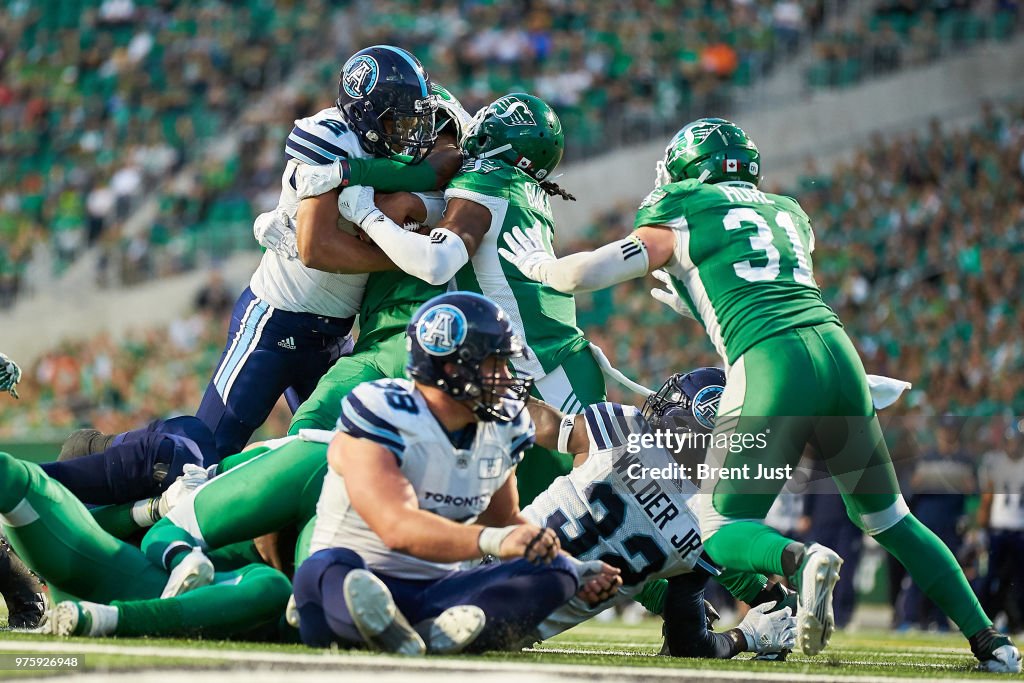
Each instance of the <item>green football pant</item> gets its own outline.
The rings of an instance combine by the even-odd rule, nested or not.
[[[358,350],[352,355],[340,358],[321,379],[308,399],[300,405],[293,417],[288,434],[296,434],[302,428],[334,429],[340,414],[340,402],[357,386],[365,382],[388,378],[401,378],[405,376],[405,367],[407,359],[406,336],[404,332],[383,339],[364,350]]]
[[[842,327],[829,323],[786,331],[761,342],[745,352],[729,369],[707,462],[713,469],[702,483],[701,531],[705,549],[715,562],[730,569],[785,575],[782,552],[792,541],[762,523],[768,511],[786,481],[781,468],[797,465],[807,444],[813,444],[838,487],[851,520],[878,541],[904,565],[916,583],[969,637],[989,624],[950,550],[912,516],[900,492],[890,457],[873,406],[862,363]]]
[[[606,391],[604,375],[588,345],[564,358],[559,367],[548,373],[535,384],[533,393],[565,414],[580,413],[586,406],[605,401]],[[569,474],[572,469],[572,455],[534,446],[526,451],[517,471],[518,490],[522,507],[526,506],[558,477]]]
[[[115,605],[121,611],[117,635],[186,635],[199,633],[212,637],[240,636],[278,622],[290,594],[290,584],[282,573],[265,566],[250,566],[241,571],[215,574],[215,584],[169,600],[158,600],[169,575],[149,562],[139,550],[105,533],[77,498],[33,464],[22,462],[5,453],[0,453],[0,524],[20,557],[48,582],[55,600],[74,599]]]
[[[142,541],[142,550],[154,566],[170,568],[167,561],[168,553],[176,548],[199,547],[205,552],[223,548],[287,529],[294,529],[297,534],[315,514],[327,466],[327,444],[296,439],[277,448],[264,452],[207,482],[150,530]],[[179,560],[185,553],[174,553]]]

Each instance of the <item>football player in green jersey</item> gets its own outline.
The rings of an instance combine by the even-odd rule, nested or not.
[[[808,217],[794,199],[759,191],[761,159],[757,148],[741,128],[723,119],[702,119],[687,125],[672,138],[658,167],[658,186],[641,204],[631,236],[591,251],[554,259],[543,233],[526,223],[506,237],[506,257],[531,278],[567,293],[599,289],[664,268],[676,293],[704,328],[726,365],[728,382],[720,401],[715,436],[723,435],[731,446],[708,451],[717,476],[706,481],[701,526],[706,550],[717,563],[730,568],[790,576],[799,588],[798,643],[807,655],[823,650],[833,630],[831,595],[842,560],[835,552],[818,544],[806,546],[783,536],[762,522],[786,479],[756,476],[797,465],[807,443],[814,444],[838,484],[851,519],[901,561],[917,584],[959,626],[986,671],[1020,672],[1020,655],[1009,639],[994,630],[949,549],[911,514],[900,493],[891,460],[875,414],[862,362],[834,312],[823,302],[812,272],[813,235]]]
[[[434,227],[428,236],[405,230],[377,209],[372,188],[350,187],[343,191],[338,203],[343,216],[360,226],[402,270],[435,285],[454,279],[457,288],[478,292],[499,303],[509,315],[518,334],[525,338],[530,352],[525,358],[512,361],[516,372],[536,378],[536,391],[545,401],[569,414],[605,398],[604,375],[577,323],[574,297],[525,277],[498,253],[501,237],[521,225],[534,226],[549,246],[555,229],[548,195],[572,196],[547,179],[562,157],[564,146],[563,128],[555,112],[541,100],[523,92],[505,95],[477,113],[461,144],[470,158],[447,187],[442,211],[409,194],[408,217]],[[542,449],[528,452],[519,470],[520,496],[526,504],[556,477],[571,471],[571,457]]]
[[[47,632],[57,635],[181,636],[199,634],[215,637],[261,638],[276,634],[278,621],[290,595],[290,583],[282,573],[263,564],[257,556],[231,553],[235,570],[215,572],[213,564],[205,558],[203,566],[182,563],[176,590],[170,588],[176,577],[150,563],[140,550],[105,533],[78,499],[35,464],[26,463],[0,451],[0,528],[28,566],[45,579],[55,600],[62,600],[48,616]],[[204,582],[188,592],[188,578],[203,575]]]

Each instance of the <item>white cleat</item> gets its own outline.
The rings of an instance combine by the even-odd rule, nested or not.
[[[290,596],[290,597],[286,607],[285,615],[286,621],[293,629],[300,629],[300,617],[294,595]]]
[[[1022,669],[1021,656],[1019,650],[1013,644],[1007,644],[997,648],[992,652],[990,657],[981,662],[978,667],[980,670],[993,673],[1021,673]]]
[[[415,629],[425,641],[428,652],[434,654],[457,654],[473,643],[480,634],[486,624],[486,617],[482,609],[474,605],[459,605],[447,609],[435,618],[426,620],[416,625]]]
[[[839,570],[843,562],[839,555],[832,550],[819,544],[813,544],[806,549],[803,565],[800,571],[800,584],[798,595],[796,641],[802,652],[809,656],[818,655],[827,645],[834,629],[834,616],[832,598],[832,593],[839,576]]]
[[[171,573],[160,598],[164,599],[176,597],[201,587],[209,585],[213,582],[215,571],[213,564],[205,555],[200,548],[194,548]]]
[[[43,632],[60,637],[82,636],[95,637],[103,637],[115,635],[119,619],[119,612],[116,607],[83,601],[79,602],[71,601],[64,601],[55,606],[49,615],[46,624],[43,628]]]
[[[369,571],[355,568],[347,574],[343,586],[344,599],[357,629],[369,646],[384,652],[414,656],[424,655],[426,649],[424,641],[408,622],[398,609],[386,585]]]

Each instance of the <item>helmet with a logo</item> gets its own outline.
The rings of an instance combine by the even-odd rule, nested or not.
[[[437,106],[429,78],[421,63],[412,54],[400,48],[387,45],[377,45],[362,50],[350,57],[343,67],[340,76],[337,106],[367,153],[388,158],[403,155],[411,156],[413,164],[429,154],[436,140],[434,121]]]
[[[668,378],[658,391],[648,397],[642,408],[642,412],[652,429],[662,429],[703,434],[711,433],[714,429],[720,398],[725,387],[726,377],[722,370],[714,367],[702,367],[686,373],[677,373]]]
[[[514,332],[507,314],[490,299],[472,292],[453,292],[434,297],[420,307],[411,320],[407,329],[409,354],[406,370],[415,381],[438,388],[454,398],[468,402],[478,418],[484,421],[511,421],[523,410],[532,382],[532,377],[515,377],[507,367],[506,360],[525,355],[525,345]],[[484,363],[493,357],[500,362],[489,371]]]
[[[431,93],[435,95],[437,107],[435,131],[439,134],[451,130],[455,136],[457,141],[460,145],[473,120],[472,116],[464,109],[460,101],[445,87],[435,81],[431,87]]]
[[[742,181],[758,184],[761,176],[760,157],[758,148],[742,129],[732,122],[718,118],[703,118],[689,123],[677,132],[666,147],[664,157],[658,164],[658,186],[687,179],[697,179],[702,182],[713,183],[728,181]]]
[[[525,93],[509,93],[478,111],[471,124],[463,145],[464,152],[473,157],[499,159],[519,168],[538,181],[542,181],[549,176],[560,161],[564,152],[564,136],[561,123],[553,109],[539,98]]]

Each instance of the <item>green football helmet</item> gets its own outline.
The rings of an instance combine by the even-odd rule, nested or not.
[[[564,135],[560,121],[551,107],[537,97],[523,93],[510,93],[477,112],[463,145],[464,151],[473,157],[499,159],[521,169],[537,181],[541,181],[548,177],[561,160],[564,150]]]
[[[760,178],[760,155],[756,146],[743,130],[732,122],[719,118],[702,118],[688,124],[675,134],[666,148],[664,158],[657,164],[658,186],[691,178],[710,183],[729,181],[743,181],[758,185]]]
[[[457,98],[445,87],[437,82],[432,82],[430,91],[435,97],[438,107],[435,117],[435,133],[439,134],[448,130],[448,126],[454,126],[456,137],[460,144],[467,132],[472,121],[472,117],[463,107]]]

